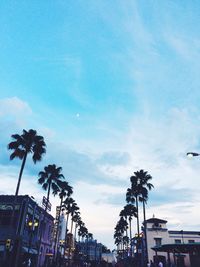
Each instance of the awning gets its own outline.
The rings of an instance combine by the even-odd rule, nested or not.
[[[185,243],[175,244],[176,243],[169,244],[164,244],[160,246],[151,247],[153,248],[151,249],[157,252],[167,252],[184,253],[188,253],[196,251],[196,252],[200,253],[200,243],[198,242],[194,243],[189,243],[183,244]]]

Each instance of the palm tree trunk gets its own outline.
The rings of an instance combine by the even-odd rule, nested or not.
[[[73,236],[72,232],[73,226],[73,214],[71,214],[71,231],[70,229],[71,237],[69,249],[69,257],[70,257],[69,261],[69,265],[70,267],[70,263],[71,255],[70,255],[72,250],[71,250],[73,242]]]
[[[147,240],[147,236],[146,221],[146,214],[145,203],[143,200],[143,211],[144,223],[144,227],[145,241],[146,255],[146,265],[148,261],[148,253]]]
[[[68,211],[67,215],[66,224],[65,237],[64,249],[64,253],[65,253],[67,246],[67,241],[68,227],[69,213]]]
[[[51,182],[50,182],[48,187],[47,198],[47,204],[49,201],[50,192],[51,186]],[[45,212],[47,207],[47,205],[45,208]]]
[[[129,217],[129,229],[130,233],[129,231],[130,235],[130,256],[132,256],[132,232],[131,221],[131,217]]]
[[[139,225],[139,211],[138,202],[138,198],[136,195],[136,201],[137,215],[137,229],[138,239],[139,237],[140,232]]]
[[[59,233],[59,228],[60,218],[61,210],[63,199],[63,197],[61,197],[60,205],[59,209],[58,220],[58,224],[56,232],[55,240],[54,243],[55,241],[54,246],[54,257],[56,257],[56,256],[58,252],[58,248],[57,245],[58,239],[57,241]],[[57,248],[57,253],[56,252],[56,246]]]
[[[25,152],[25,155],[24,155],[21,167],[18,180],[17,186],[15,194],[15,197],[18,196],[19,189],[21,181],[22,175],[24,168],[27,156],[27,152]]]
[[[76,234],[78,225],[76,223],[74,231],[74,238],[76,241]]]
[[[22,175],[26,161],[27,156],[27,152],[25,152],[20,170],[19,177],[18,176],[18,181],[15,194],[14,200],[13,207],[11,215],[10,226],[9,234],[11,235],[11,239],[12,237],[15,243],[15,240],[12,235],[13,235],[12,231],[12,227],[14,220],[15,206],[17,202],[17,198],[19,191],[19,189],[21,181]],[[16,263],[19,256],[19,247],[17,247],[16,260],[14,264],[14,267],[16,266]]]
[[[71,228],[70,232],[72,235],[73,225],[73,217],[71,220]]]
[[[138,234],[137,241],[136,249],[137,253],[137,257],[139,261],[139,266],[141,266],[140,260],[139,257],[139,240],[140,236],[139,223],[139,211],[138,202],[138,198],[137,195],[135,199],[136,199],[137,216],[137,236]]]

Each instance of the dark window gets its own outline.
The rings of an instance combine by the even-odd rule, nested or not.
[[[195,243],[195,240],[188,240],[188,243]]]
[[[154,238],[155,242],[156,247],[157,246],[161,246],[162,240],[161,238]]]
[[[175,244],[180,244],[181,243],[181,239],[175,239]]]

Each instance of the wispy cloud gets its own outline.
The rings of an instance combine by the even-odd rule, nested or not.
[[[8,98],[0,99],[0,116],[7,116],[11,115],[15,117],[16,116],[22,116],[20,115],[26,116],[32,113],[32,111],[28,103],[24,101],[17,97],[10,97],[12,98]]]

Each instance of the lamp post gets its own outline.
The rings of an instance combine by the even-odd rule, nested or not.
[[[187,155],[187,157],[191,158],[196,156],[200,156],[200,154],[195,152],[189,152],[185,155]]]
[[[30,253],[31,245],[32,241],[32,237],[35,230],[38,226],[39,224],[37,220],[33,220],[35,221],[29,221],[28,224],[29,229],[30,233],[30,236],[28,250],[28,256]]]

